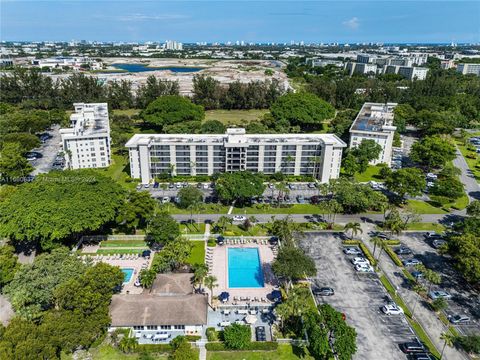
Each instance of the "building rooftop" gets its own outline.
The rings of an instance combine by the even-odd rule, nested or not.
[[[398,103],[364,103],[361,109],[349,130],[371,132],[382,132],[385,128],[389,128],[386,130],[395,130],[393,123],[394,115],[393,111],[397,104]]]
[[[126,143],[126,147],[135,147],[139,145],[148,145],[152,143],[191,143],[198,144],[217,143],[221,144],[228,143],[239,143],[253,145],[256,143],[315,143],[322,142],[326,144],[332,144],[339,147],[346,147],[346,145],[339,137],[334,134],[245,134],[244,128],[235,128],[233,129],[227,129],[227,134],[136,134]]]
[[[74,103],[75,113],[71,114],[70,118],[71,124],[71,128],[61,130],[62,135],[63,134],[75,136],[88,136],[104,134],[109,132],[109,128],[108,103]]]
[[[193,288],[191,280],[193,275],[192,273],[166,273],[164,274],[158,274],[152,286],[151,293],[158,295],[168,296],[175,295],[184,295],[192,293]]]

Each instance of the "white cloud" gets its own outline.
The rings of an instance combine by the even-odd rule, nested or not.
[[[359,23],[359,19],[356,17],[354,17],[350,19],[342,22],[343,25],[353,30],[354,30],[358,29],[360,24]]]

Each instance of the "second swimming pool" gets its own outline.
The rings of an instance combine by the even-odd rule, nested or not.
[[[133,275],[134,271],[134,269],[132,268],[122,268],[121,270],[124,274],[124,279],[123,283],[125,284],[129,282],[130,282],[131,279]]]
[[[260,261],[259,252],[257,248],[228,248],[228,284],[229,288],[259,288],[264,286],[264,281],[263,272]]]

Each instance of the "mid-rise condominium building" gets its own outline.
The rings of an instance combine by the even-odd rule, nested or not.
[[[465,75],[469,74],[473,74],[479,76],[480,76],[480,64],[472,63],[459,63],[457,66],[457,72],[459,72]]]
[[[89,168],[98,168],[110,166],[110,131],[109,124],[108,107],[107,103],[74,103],[75,112],[70,116],[71,128],[60,129],[61,138],[66,161],[65,167],[70,169]]]
[[[244,128],[231,128],[224,134],[215,135],[211,134],[136,134],[125,144],[129,150],[131,173],[132,178],[141,179],[141,183],[148,183],[153,179],[163,174],[196,176],[197,175],[212,175],[216,173],[241,171],[245,170],[270,174],[281,172],[287,175],[305,175],[312,176],[322,182],[327,182],[331,179],[339,176],[341,163],[342,151],[346,144],[334,134],[246,134]]]
[[[365,103],[354,121],[350,129],[350,142],[349,147],[354,148],[361,144],[362,140],[373,140],[381,146],[382,150],[378,158],[370,162],[373,165],[381,163],[385,163],[389,166],[391,166],[393,139],[396,128],[393,124],[394,115],[393,111],[397,103]]]

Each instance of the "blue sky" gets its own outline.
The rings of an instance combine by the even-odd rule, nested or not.
[[[78,40],[121,41],[161,41],[172,39],[184,42],[211,41],[286,42],[292,40],[310,42],[447,42],[480,42],[480,1],[321,1],[146,1],[110,1],[106,0],[88,1],[59,0],[43,1],[12,1],[0,0],[0,40]]]

